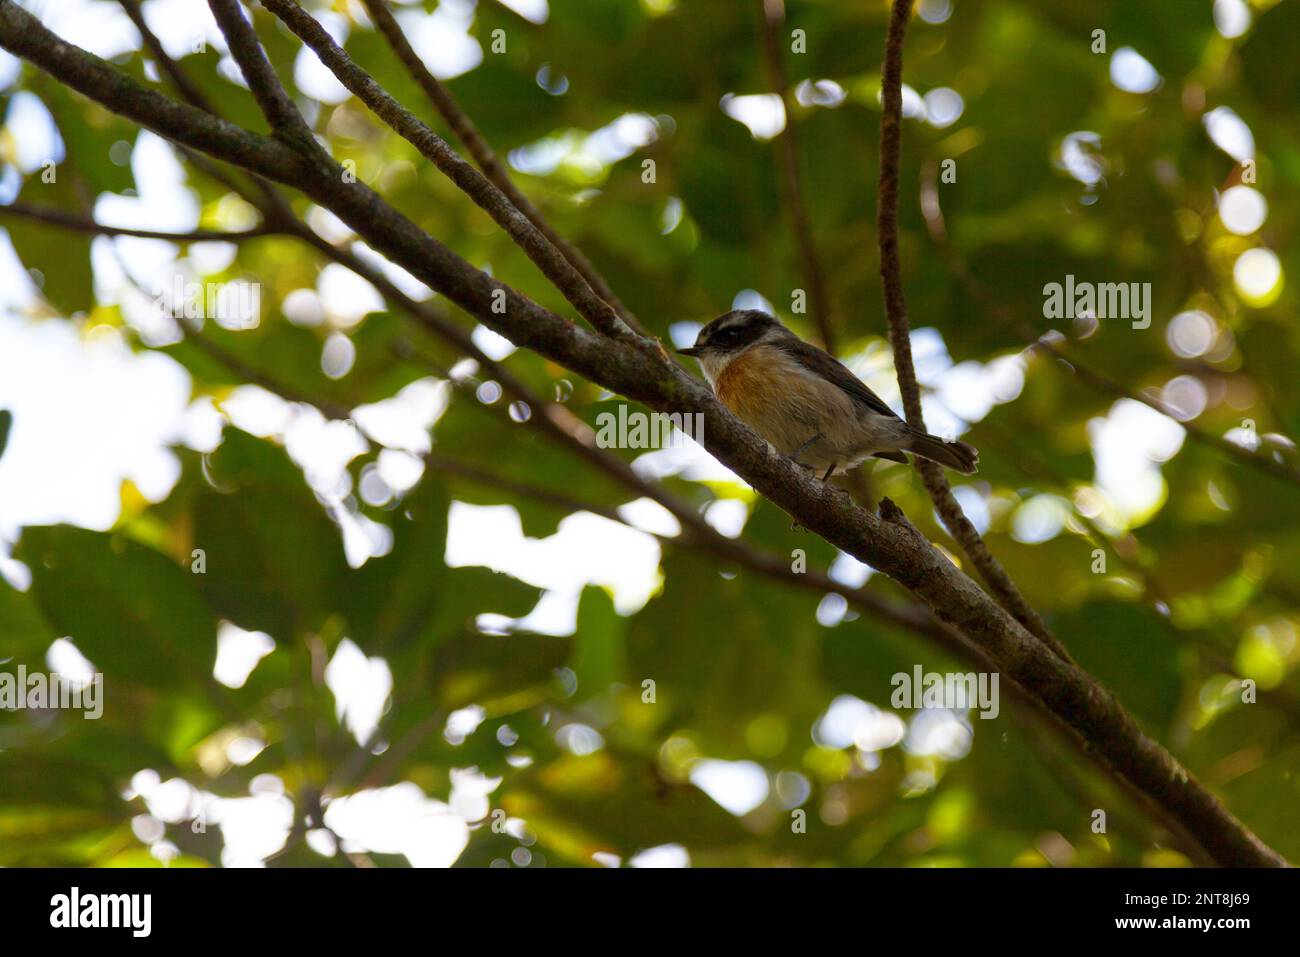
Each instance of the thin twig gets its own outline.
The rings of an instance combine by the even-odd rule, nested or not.
[[[236,62],[258,105],[275,132],[300,140],[311,140],[311,131],[302,115],[292,101],[263,50],[252,24],[245,18],[239,0],[208,0],[209,6]]]
[[[86,234],[114,237],[128,237],[163,240],[178,243],[209,242],[237,242],[265,236],[281,234],[285,231],[277,225],[264,224],[243,230],[198,230],[174,232],[113,226],[96,222],[92,219],[55,208],[18,203],[13,203],[0,206],[0,217],[11,216],[44,223],[64,229]]]
[[[1118,540],[1100,526],[1098,522],[1076,509],[1071,513],[1083,528],[1090,543],[1103,545],[1121,565],[1142,582],[1145,593],[1152,606],[1163,605],[1165,610],[1155,607],[1156,613],[1166,617],[1171,603],[1170,593],[1162,584],[1156,570],[1139,558],[1141,544],[1131,530]],[[1015,440],[1007,430],[991,425],[985,432],[1005,454],[1015,457],[1021,469],[1037,482],[1044,482],[1068,499],[1072,488],[1071,482],[1049,462]],[[1193,628],[1179,627],[1178,633],[1194,641],[1198,651],[1218,670],[1236,675],[1237,669],[1230,658],[1237,641],[1224,621],[1216,621],[1219,638],[1215,638],[1210,628],[1203,626]],[[1300,728],[1300,701],[1284,687],[1260,690],[1261,700],[1273,706]]]
[[[120,4],[140,33],[144,44],[176,88],[182,99],[198,109],[216,116],[220,113],[212,102],[192,80],[177,61],[169,55],[157,35],[152,31],[143,15],[139,0],[118,0]],[[279,223],[292,216],[292,212],[283,199],[266,180],[254,173],[251,177],[254,188],[262,199],[252,196],[248,188],[205,155],[180,144],[175,145],[193,165],[260,209],[266,223]]]
[[[1033,351],[1041,352],[1057,360],[1052,366],[1069,372],[1090,389],[1143,404],[1177,422],[1192,440],[1275,478],[1300,486],[1300,470],[1264,452],[1248,448],[1191,422],[1183,421],[1163,402],[1149,394],[1131,389],[1094,368],[1071,351],[1067,352],[1060,347],[1065,335],[1041,334],[1026,322],[1018,320],[1007,306],[997,300],[987,286],[974,276],[949,241],[936,183],[937,172],[934,164],[927,164],[923,174],[920,204],[929,234],[957,279],[994,319],[1017,332]]]
[[[394,52],[489,180],[496,185],[515,207],[549,240],[583,277],[597,294],[615,309],[628,325],[642,335],[646,334],[640,322],[619,299],[603,277],[581,251],[562,237],[550,224],[539,210],[518,187],[483,135],[447,89],[430,71],[410,44],[385,0],[361,0]]]
[[[119,0],[119,3],[140,33],[143,43],[186,101],[213,114],[217,112],[199,86],[193,82],[180,66],[166,51],[158,37],[148,26],[139,0]]]
[[[244,380],[276,394],[287,401],[313,406],[327,419],[346,421],[352,420],[352,411],[346,406],[329,400],[311,396],[284,384],[240,359],[217,344],[209,337],[199,331],[188,326],[184,320],[176,320],[186,339],[207,355]]]
[[[782,168],[785,195],[789,211],[794,240],[815,323],[823,346],[829,352],[835,352],[834,327],[829,299],[808,213],[800,170],[798,138],[794,120],[794,104],[790,95],[778,32],[784,23],[784,0],[758,0],[766,62],[773,92],[780,97],[785,115],[785,127],[775,143],[778,160]]]
[[[1047,336],[1040,336],[1032,342],[1031,348],[1045,353],[1058,360],[1079,380],[1095,390],[1143,404],[1175,421],[1192,439],[1225,455],[1267,474],[1300,486],[1300,470],[1265,454],[1247,448],[1181,418],[1163,402],[1148,394],[1131,390],[1088,365],[1071,353],[1064,352],[1057,343]]]
[[[402,136],[497,222],[544,274],[594,328],[610,338],[639,344],[645,340],[632,331],[609,303],[599,296],[571,263],[496,185],[465,160],[415,115],[400,105],[376,80],[354,62],[313,17],[292,0],[261,0],[262,5],[273,13],[312,50],[337,79],[398,134]]]
[[[924,418],[912,355],[899,256],[897,218],[900,173],[902,54],[907,23],[911,14],[912,0],[894,0],[888,27],[886,51],[882,72],[883,111],[881,120],[878,228],[884,301],[898,381],[908,423],[924,431]],[[1069,654],[1020,592],[955,499],[942,467],[919,457],[914,462],[940,517],[1003,607],[1056,654],[1070,662]]]

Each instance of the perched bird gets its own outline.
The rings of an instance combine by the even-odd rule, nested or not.
[[[836,469],[849,471],[871,456],[907,463],[906,451],[965,474],[976,472],[979,451],[967,443],[942,439],[910,427],[845,366],[829,354],[799,338],[772,316],[753,310],[737,310],[714,319],[701,330],[694,345],[676,351],[696,358],[719,400],[780,452],[820,472],[825,482]]]

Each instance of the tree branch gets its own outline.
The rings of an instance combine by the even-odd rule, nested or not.
[[[6,49],[51,74],[56,79],[90,99],[110,107],[112,111],[171,140],[283,182],[294,182],[303,177],[306,165],[298,154],[286,145],[241,128],[189,105],[181,104],[136,82],[94,55],[63,41],[10,0],[0,0],[0,32]]]
[[[217,112],[200,89],[168,54],[157,36],[149,27],[143,15],[140,0],[118,0],[125,12],[140,33],[144,46],[153,56],[161,68],[168,76],[186,101],[207,112],[215,114]]]
[[[497,222],[576,309],[596,329],[613,339],[638,343],[642,341],[621,319],[612,306],[598,295],[571,263],[513,203],[501,190],[455,152],[434,131],[398,103],[330,37],[320,24],[293,0],[260,0],[261,4],[281,19],[303,42],[310,46],[324,65],[378,117],[412,145]]]
[[[1097,391],[1143,404],[1178,423],[1192,439],[1242,463],[1274,477],[1300,486],[1300,470],[1265,454],[1247,448],[1190,422],[1181,419],[1161,401],[1149,395],[1129,389],[1070,354],[1066,353],[1046,335],[1033,340],[1031,348],[1050,355],[1061,363],[1079,380]]]
[[[766,62],[773,92],[781,98],[786,120],[784,129],[775,143],[785,185],[784,191],[789,208],[793,236],[819,337],[826,351],[835,353],[835,338],[830,303],[807,209],[800,171],[798,139],[794,121],[793,103],[790,97],[780,42],[776,31],[784,24],[784,0],[757,0],[762,27]]]
[[[489,374],[538,413],[527,421],[550,440],[589,461],[635,495],[647,497],[661,504],[683,524],[682,541],[772,580],[820,594],[840,593],[852,607],[928,639],[966,665],[987,672],[998,670],[995,662],[977,645],[922,606],[889,601],[867,587],[847,588],[817,569],[795,574],[785,560],[721,535],[660,485],[644,480],[617,457],[594,446],[590,428],[566,408],[535,395],[497,362],[479,354],[478,358]],[[1174,815],[1114,769],[1081,736],[1014,677],[1007,674],[1006,689],[1013,702],[1033,714],[1171,831],[1193,858],[1208,860],[1203,849]],[[499,488],[569,511],[585,510],[627,525],[617,511],[503,477],[430,452],[423,458],[429,467],[487,486]],[[289,401],[312,404],[330,418],[351,419],[350,411],[302,395],[254,369],[249,379]],[[402,358],[427,364],[428,360],[400,342],[395,350]],[[424,311],[423,304],[405,301],[407,311]],[[385,293],[395,300],[405,299],[395,288]],[[679,540],[655,536],[669,547]],[[453,380],[455,385],[473,391],[468,382]],[[228,363],[228,367],[240,375],[240,365]]]
[[[140,0],[117,0],[139,32],[144,45],[176,88],[183,100],[206,113],[219,116],[219,112],[197,84],[192,81],[178,62],[168,55],[157,35],[152,31],[143,15]],[[293,214],[271,185],[260,176],[253,174],[252,183],[261,200],[253,196],[249,189],[205,156],[191,149],[177,146],[190,162],[216,181],[221,183],[260,209],[266,222],[282,222]]]
[[[902,53],[907,22],[911,14],[912,0],[894,0],[890,17],[882,76],[883,112],[881,122],[878,228],[884,301],[897,375],[908,423],[924,432],[925,426],[910,344],[910,332],[901,278],[897,224],[901,130],[901,99]],[[913,461],[943,522],[1004,608],[1059,656],[1068,661],[1069,654],[1022,595],[956,501],[942,467],[919,457]]]
[[[208,0],[208,4],[233,56],[259,107],[275,132],[297,141],[315,143],[310,129],[289,96],[262,49],[254,28],[244,16],[239,0]]]
[[[178,243],[205,242],[241,242],[248,239],[285,233],[280,226],[265,224],[243,230],[230,231],[214,230],[196,230],[185,232],[159,231],[107,225],[55,208],[16,203],[0,206],[0,217],[8,216],[30,220],[86,234],[114,237],[130,237],[163,240]]]
[[[352,417],[352,411],[344,405],[325,399],[309,396],[285,385],[270,375],[262,372],[227,351],[201,332],[188,327],[184,320],[177,320],[187,341],[191,342],[201,351],[244,380],[267,390],[292,403],[309,405],[317,409],[325,418],[340,421],[349,421]]]
[[[410,44],[385,0],[361,0],[391,48],[486,176],[505,196],[550,242],[572,265],[602,299],[614,308],[628,325],[642,335],[647,334],[638,320],[616,295],[603,277],[577,246],[568,242],[553,228],[540,211],[517,186],[484,137],[447,89],[430,71]]]
[[[796,574],[784,560],[721,535],[696,512],[657,483],[648,482],[611,453],[596,446],[590,428],[567,409],[532,392],[495,361],[478,352],[478,360],[509,391],[538,413],[527,421],[544,436],[595,465],[632,494],[656,501],[678,519],[684,530],[682,541],[773,580],[821,594],[838,593],[857,609],[926,638],[969,665],[988,671],[996,667],[981,649],[956,630],[938,620],[922,605],[891,602],[865,587],[847,588],[816,569]],[[427,467],[544,503],[568,512],[587,511],[628,526],[616,510],[497,475],[432,452],[423,456]],[[195,345],[234,373],[290,402],[311,405],[332,420],[353,421],[352,411],[336,403],[306,395],[234,357],[199,332],[181,327]],[[1080,738],[1012,678],[1006,685],[1014,701],[1036,714],[1101,770],[1140,801],[1146,798],[1079,742]],[[394,351],[407,360],[428,363],[425,358],[399,340]],[[1163,809],[1146,801],[1176,833],[1180,829]],[[407,311],[423,311],[423,306],[408,300],[403,304]],[[386,294],[397,301],[406,297],[392,288]],[[663,545],[673,545],[677,540],[656,535]],[[1185,841],[1191,853],[1196,853],[1196,842]],[[346,256],[337,261],[349,266]],[[368,267],[359,272],[365,277]]]
[[[1191,439],[1241,463],[1280,480],[1300,486],[1300,469],[1279,460],[1273,456],[1238,444],[1193,423],[1181,420],[1162,402],[1147,394],[1135,391],[1100,372],[1072,353],[1065,352],[1058,343],[1065,339],[1041,334],[1026,322],[1017,320],[1008,307],[994,299],[987,287],[976,278],[949,243],[935,182],[936,169],[929,163],[924,173],[921,191],[921,205],[928,232],[958,280],[1000,323],[1014,329],[1028,344],[1031,350],[1040,352],[1059,360],[1054,366],[1067,370],[1085,385],[1097,391],[1143,404],[1177,422]]]
[[[989,660],[956,631],[938,621],[923,606],[893,603],[864,588],[847,588],[816,569],[796,574],[784,559],[755,550],[738,540],[725,537],[701,518],[698,513],[657,484],[645,480],[620,459],[590,442],[588,426],[558,403],[548,402],[518,383],[511,384],[514,393],[538,414],[526,420],[546,437],[591,462],[634,495],[656,501],[683,523],[684,540],[763,576],[822,593],[839,593],[856,607],[896,625],[927,636],[960,657],[987,665]],[[588,511],[632,528],[614,509],[512,479],[430,452],[423,456],[426,465],[440,471],[550,505],[569,512]],[[196,330],[181,325],[186,338],[229,371],[291,403],[313,406],[330,420],[355,421],[351,410],[332,401],[308,395],[239,359]],[[424,363],[423,357],[404,344],[395,351],[410,361]],[[500,380],[504,370],[488,359],[489,369]],[[655,535],[662,543],[673,543],[673,538]]]
[[[553,442],[588,459],[589,449],[599,467],[634,495],[655,499],[676,517],[693,516],[697,521],[684,521],[682,538],[654,535],[665,548],[685,543],[771,580],[821,595],[839,593],[851,606],[874,617],[925,638],[970,667],[987,672],[997,668],[984,652],[959,632],[938,620],[920,604],[892,602],[866,587],[848,588],[816,569],[796,574],[784,559],[724,537],[658,484],[647,482],[631,470],[608,465],[612,462],[624,464],[609,452],[592,447],[574,428],[554,429],[544,427],[541,415],[527,420]],[[1011,700],[1039,720],[1170,829],[1194,858],[1205,855],[1164,808],[1149,799],[1084,745],[1083,740],[1012,677],[1005,686]],[[428,468],[548,505],[568,513],[586,511],[635,529],[614,509],[505,477],[430,451],[423,458]],[[313,405],[329,418],[351,420],[351,412],[328,401],[309,397],[248,366],[216,347],[206,351],[232,371],[289,401]],[[517,395],[548,416],[552,407],[568,413],[567,409],[529,394],[525,388],[517,387]],[[405,344],[394,351],[410,361],[427,361]],[[472,395],[473,387],[467,380],[452,381]],[[579,429],[586,425],[573,417]],[[196,335],[196,342],[207,343]]]

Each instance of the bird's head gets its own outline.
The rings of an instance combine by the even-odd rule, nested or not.
[[[788,333],[776,319],[766,313],[755,310],[735,310],[718,317],[702,328],[693,346],[679,349],[677,353],[698,358],[707,370],[711,367],[720,367],[743,350],[763,339]]]

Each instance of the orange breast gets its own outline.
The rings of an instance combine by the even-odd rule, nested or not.
[[[715,391],[721,402],[779,451],[789,455],[820,434],[820,446],[803,454],[802,459],[812,465],[822,460],[817,456],[839,447],[838,429],[854,430],[856,419],[853,403],[846,393],[805,370],[781,350],[761,343],[743,352],[719,372],[715,380]]]
[[[764,375],[762,370],[770,365],[763,361],[761,354],[765,349],[763,345],[747,350],[727,364],[716,379],[715,390],[719,400],[741,419],[751,424],[759,415],[765,395],[765,388],[770,390],[772,383],[764,381],[771,375]]]

